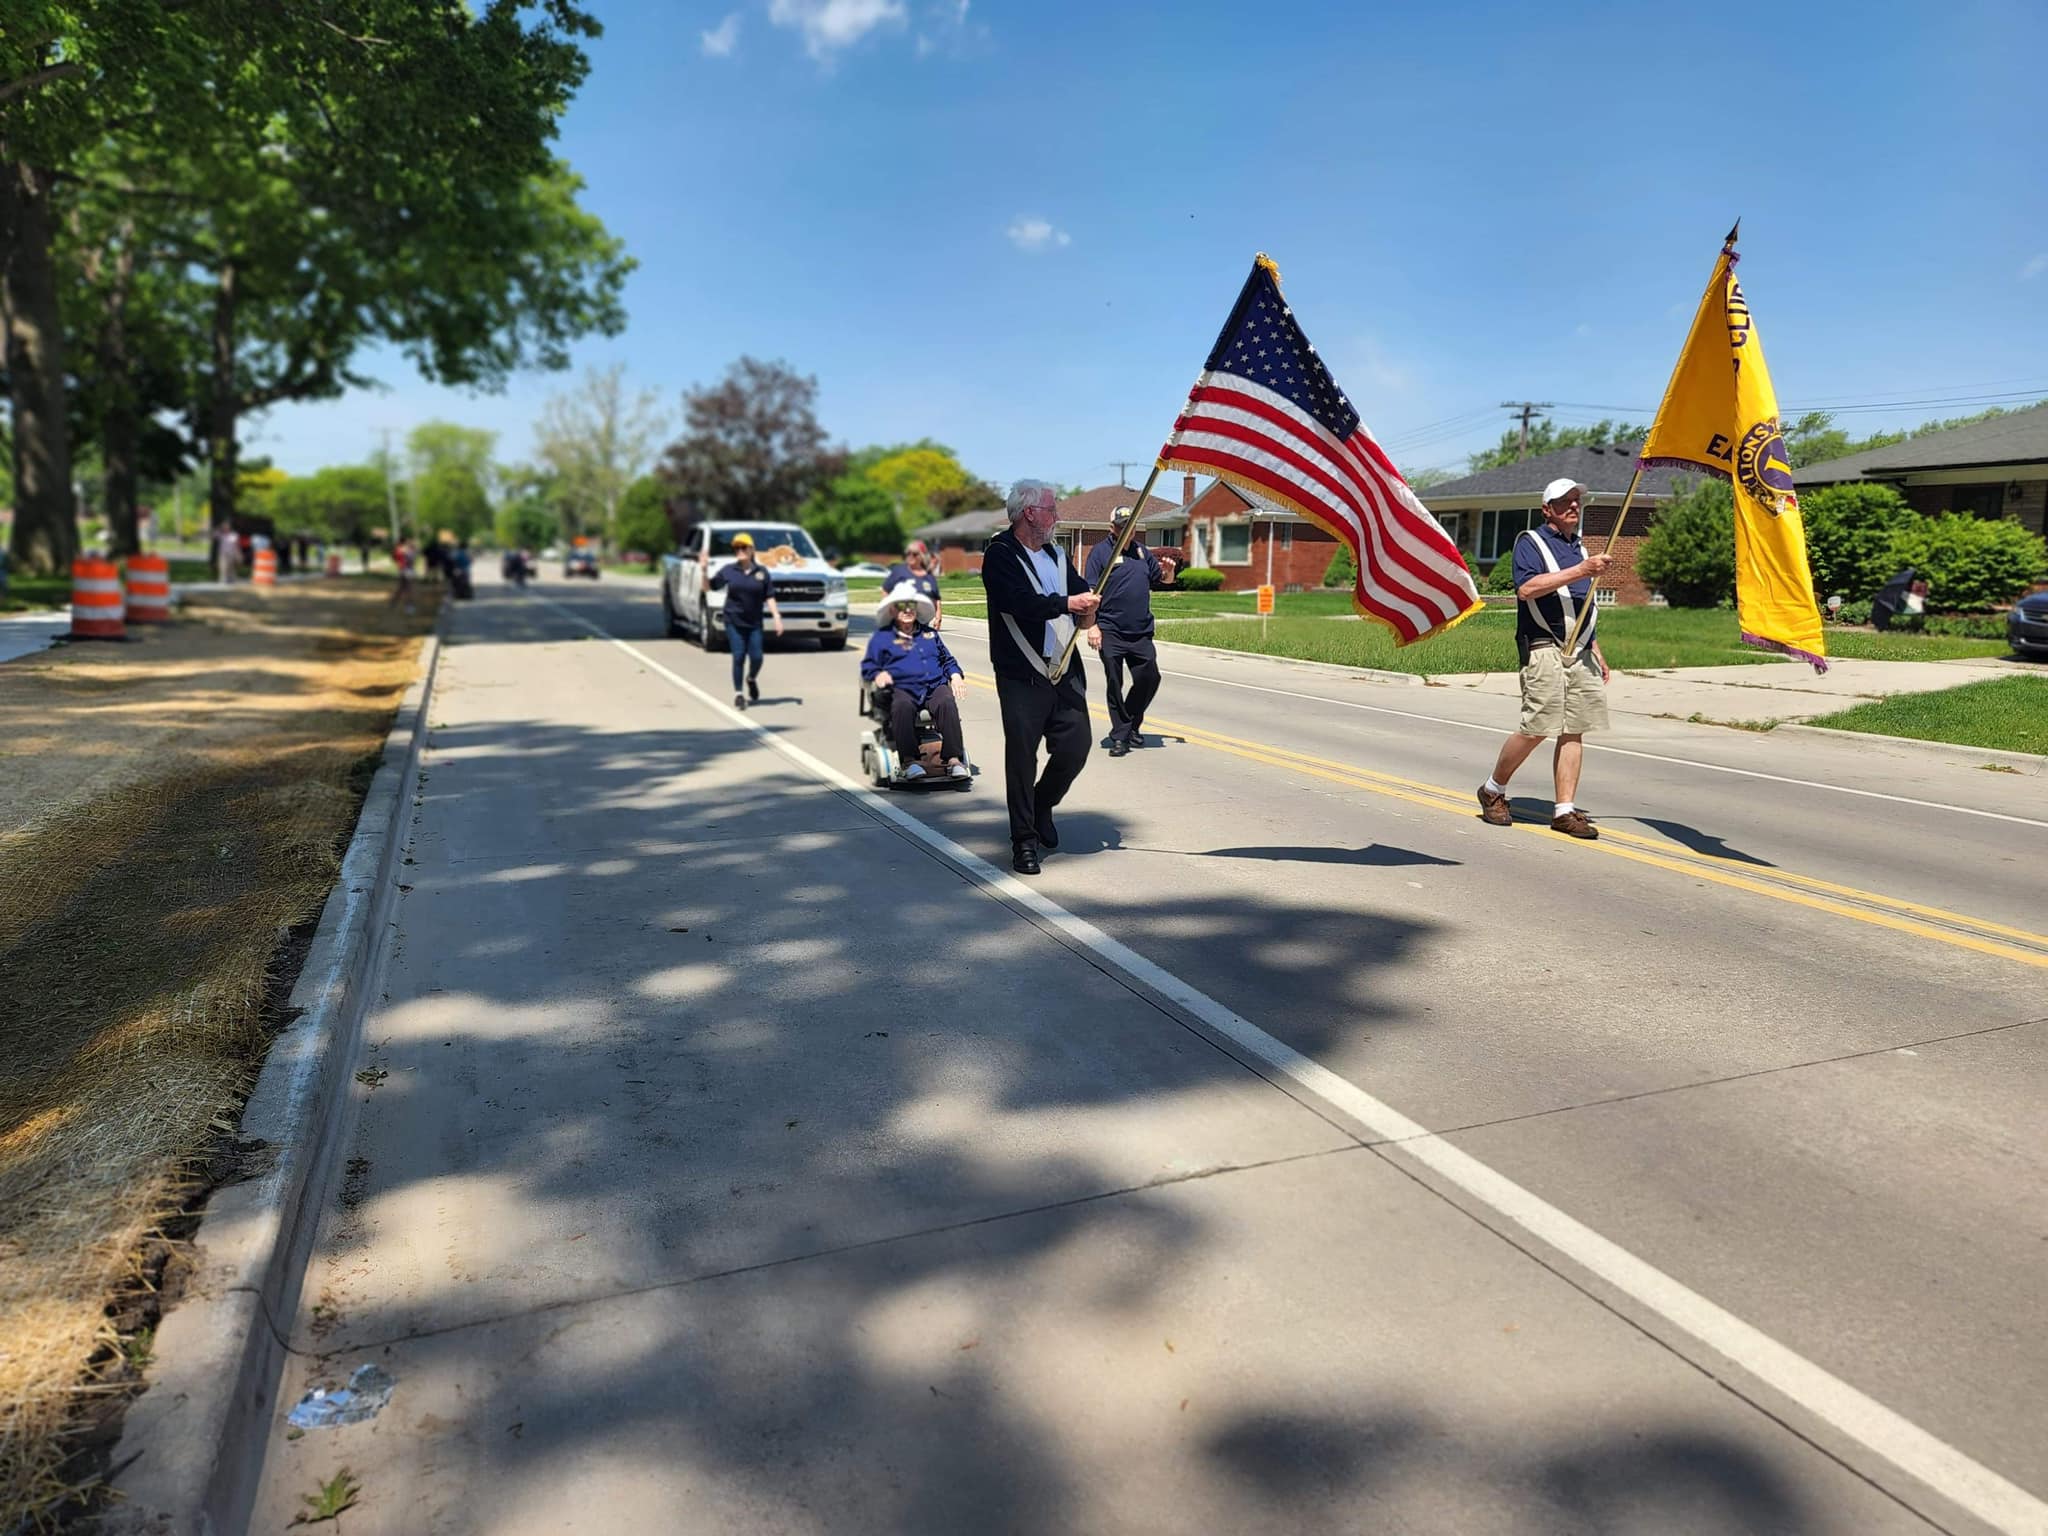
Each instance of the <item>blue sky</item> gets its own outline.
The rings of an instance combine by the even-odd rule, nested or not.
[[[937,437],[985,476],[1100,484],[1156,452],[1257,250],[1274,255],[1295,311],[1374,431],[1404,467],[1455,466],[1504,428],[1503,399],[1555,400],[1560,424],[1654,408],[1723,233],[1741,215],[1746,287],[1785,409],[2048,391],[2048,10],[2036,1],[1652,8],[1620,5],[1137,4],[1051,0],[592,0],[607,29],[559,146],[589,184],[585,200],[637,256],[626,333],[580,346],[577,365],[618,363],[671,407],[742,353],[784,358],[820,379],[822,423],[847,444]],[[367,457],[379,432],[437,417],[498,430],[503,459],[529,453],[529,424],[567,375],[524,375],[497,397],[431,388],[381,354],[370,362],[389,389],[271,413],[250,443],[293,473]],[[1838,419],[1856,431],[1975,409],[1963,402],[1857,410]]]

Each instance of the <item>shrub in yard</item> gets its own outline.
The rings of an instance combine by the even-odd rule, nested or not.
[[[1349,546],[1340,545],[1328,565],[1322,579],[1323,587],[1350,590],[1355,586],[1355,563]]]
[[[1733,493],[1725,482],[1706,478],[1674,498],[1660,512],[1637,561],[1640,579],[1661,591],[1673,607],[1710,608],[1731,599],[1734,587]]]
[[[1889,550],[1893,568],[1912,567],[1929,585],[1930,600],[1946,610],[1981,610],[2010,600],[2025,590],[2048,558],[2042,539],[2014,520],[1961,515],[1925,518],[1896,535]]]
[[[1799,499],[1815,590],[1821,597],[1838,593],[1850,599],[1866,599],[1878,591],[1898,568],[1891,551],[1897,537],[1923,520],[1893,487],[1874,484],[1845,484],[1821,487],[1801,494]]]
[[[1481,586],[1482,591],[1488,593],[1505,593],[1513,590],[1512,572],[1513,562],[1511,554],[1503,554],[1490,569]]]
[[[1854,625],[1864,625],[1870,622],[1872,614],[1872,603],[1868,600],[1857,600],[1844,603],[1836,616],[1837,622]]]
[[[1176,585],[1182,590],[1193,592],[1213,592],[1221,589],[1225,578],[1223,572],[1213,568],[1195,567],[1179,572]]]

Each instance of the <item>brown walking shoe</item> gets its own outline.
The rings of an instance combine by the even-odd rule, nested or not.
[[[1552,830],[1577,838],[1590,840],[1598,838],[1598,831],[1582,811],[1575,810],[1555,818],[1551,824]]]
[[[1504,793],[1491,793],[1483,786],[1477,790],[1477,797],[1482,809],[1482,819],[1490,825],[1511,826],[1513,821],[1508,798]]]

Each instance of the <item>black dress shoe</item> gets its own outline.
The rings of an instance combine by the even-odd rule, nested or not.
[[[1048,850],[1056,850],[1059,846],[1059,839],[1056,826],[1049,814],[1040,813],[1035,819],[1038,843]]]
[[[1012,867],[1016,873],[1027,875],[1035,875],[1041,872],[1041,866],[1036,845],[1029,840],[1014,843]]]
[[[1117,758],[1125,756],[1131,751],[1132,743],[1127,739],[1120,737],[1113,739],[1108,749],[1108,755]]]

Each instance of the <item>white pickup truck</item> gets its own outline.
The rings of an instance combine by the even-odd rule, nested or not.
[[[807,532],[796,524],[718,521],[700,524],[671,555],[663,556],[662,601],[666,632],[672,636],[693,635],[707,651],[727,649],[723,612],[725,593],[709,588],[710,577],[733,561],[732,539],[743,531],[753,537],[756,559],[769,569],[786,637],[815,636],[824,650],[844,649],[848,636],[846,580],[825,561]]]

